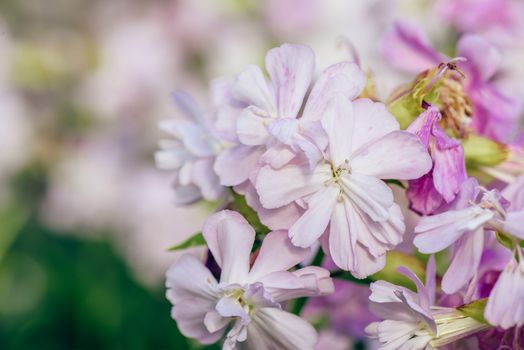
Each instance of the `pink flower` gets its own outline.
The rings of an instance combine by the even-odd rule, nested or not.
[[[185,255],[167,271],[167,297],[173,304],[172,315],[184,335],[194,338],[205,344],[216,342],[224,333],[228,325],[233,324],[227,334],[223,349],[238,349],[238,342],[246,342],[250,348],[309,349],[313,349],[317,339],[317,333],[309,323],[299,317],[282,310],[281,302],[299,297],[321,295],[333,292],[333,284],[326,269],[312,266],[290,272],[286,271],[303,260],[309,255],[309,250],[295,247],[289,243],[285,231],[276,231],[267,235],[256,259],[251,267],[249,262],[251,249],[255,238],[255,232],[239,213],[228,211],[222,211],[209,218],[204,227],[203,234],[211,253],[222,270],[220,280],[216,281],[210,271],[195,256]]]
[[[437,334],[437,324],[433,317],[431,307],[434,303],[435,293],[435,266],[433,256],[427,266],[425,287],[418,277],[410,270],[406,268],[400,268],[399,271],[414,282],[417,287],[417,293],[403,287],[397,286],[385,281],[371,283],[370,308],[377,316],[385,320],[378,322],[373,322],[366,327],[366,331],[371,337],[380,340],[379,350],[408,349],[416,350],[431,349],[430,343]]]
[[[479,187],[475,179],[471,178],[464,183],[460,193],[448,212],[422,218],[415,229],[417,235],[414,240],[414,244],[423,253],[435,253],[453,245],[453,257],[451,263],[442,280],[442,288],[448,295],[456,292],[473,278],[477,276],[484,247],[484,230],[496,230],[520,237],[522,233],[522,226],[519,219],[524,213],[508,206],[509,202],[496,190],[489,191]]]
[[[259,67],[251,65],[238,75],[235,81],[223,86],[222,93],[221,105],[218,122],[220,129],[225,130],[235,144],[219,154],[215,165],[215,169],[223,185],[236,186],[247,180],[259,161],[269,164],[274,167],[281,167],[294,158],[297,152],[305,155],[312,166],[323,156],[312,140],[318,133],[319,127],[318,121],[321,117],[327,101],[328,92],[338,92],[351,99],[358,95],[365,83],[364,75],[353,62],[341,62],[327,68],[312,86],[315,64],[314,53],[308,46],[285,44],[269,51],[266,56],[266,67],[270,78],[268,82]],[[306,100],[306,95],[311,86],[311,91]]]
[[[431,167],[431,159],[416,135],[400,130],[397,121],[388,112],[383,104],[361,99],[352,102],[338,93],[331,99],[324,112],[322,126],[329,141],[324,159],[311,170],[307,162],[293,162],[278,169],[265,165],[259,172],[256,183],[261,203],[266,209],[277,208],[296,202],[307,209],[289,229],[289,236],[295,246],[310,247],[325,233],[325,249],[339,268],[351,271],[356,277],[364,277],[381,269],[384,265],[386,252],[400,242],[405,229],[400,208],[394,203],[392,191],[381,179],[415,179],[426,173]]]
[[[162,169],[175,170],[175,177],[173,186],[176,204],[189,204],[202,198],[211,201],[220,199],[225,193],[225,189],[220,183],[218,178],[213,169],[216,154],[221,146],[221,142],[216,135],[211,118],[202,112],[194,100],[188,95],[182,92],[176,92],[174,96],[174,101],[185,119],[167,120],[160,123],[161,128],[172,135],[173,139],[159,141],[161,150],[156,152],[155,159],[158,167]]]
[[[465,73],[464,89],[468,98],[471,100],[473,109],[471,123],[471,128],[479,133],[503,142],[513,135],[513,131],[516,129],[521,108],[520,104],[513,98],[502,92],[493,81],[501,62],[500,52],[480,36],[468,34],[461,37],[457,45],[457,55],[468,60],[457,63]],[[435,66],[449,59],[435,50],[423,31],[417,26],[405,23],[396,23],[391,30],[386,33],[381,42],[381,51],[385,58],[398,68],[411,73],[417,73]]]
[[[512,258],[509,263],[500,275],[493,289],[490,294],[485,311],[485,318],[491,324],[506,329],[516,326],[517,328],[524,326],[524,261],[521,247],[516,247],[518,261]]]
[[[467,178],[464,157],[464,152],[460,142],[448,136],[445,131],[438,123],[442,116],[436,107],[429,106],[427,110],[420,115],[406,130],[418,135],[422,142],[428,149],[433,161],[433,168],[431,172],[418,179],[409,181],[409,186],[407,193],[412,209],[421,214],[431,214],[441,206],[443,202],[448,203],[452,202],[459,191],[461,185]]]

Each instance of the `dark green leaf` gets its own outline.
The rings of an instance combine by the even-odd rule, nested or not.
[[[206,245],[206,242],[202,234],[203,233],[197,233],[181,243],[176,245],[169,248],[168,251],[176,251],[190,248],[200,246]]]

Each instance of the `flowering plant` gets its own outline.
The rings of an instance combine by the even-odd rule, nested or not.
[[[265,60],[266,75],[257,65],[250,65],[233,78],[220,78],[211,83],[210,108],[206,113],[187,94],[180,92],[173,98],[185,119],[167,121],[161,126],[172,138],[162,141],[156,156],[158,167],[174,170],[174,201],[185,206],[200,200],[214,201],[219,210],[206,221],[202,231],[171,250],[178,250],[197,245],[206,245],[209,252],[204,262],[191,255],[182,256],[167,272],[167,297],[173,305],[172,316],[183,334],[205,344],[223,341],[223,349],[303,349],[330,348],[322,337],[333,332],[379,349],[484,348],[488,346],[522,348],[524,315],[524,152],[517,132],[520,103],[500,89],[494,78],[500,63],[499,49],[480,34],[464,33],[457,43],[457,57],[451,58],[436,51],[420,29],[400,22],[384,35],[380,48],[392,64],[414,74],[412,82],[398,88],[388,99],[378,99],[373,79],[354,59],[335,63],[316,74],[314,50],[305,45],[285,44],[268,51]],[[356,330],[340,323],[370,320]],[[345,307],[354,297],[370,307]]]

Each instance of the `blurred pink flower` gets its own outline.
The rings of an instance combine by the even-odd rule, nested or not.
[[[521,104],[514,98],[502,92],[493,80],[499,68],[501,59],[499,51],[484,39],[475,35],[468,34],[462,36],[457,45],[457,56],[464,57],[468,60],[457,63],[465,73],[464,87],[467,97],[471,100],[473,108],[471,123],[471,128],[479,133],[503,142],[510,140],[517,129],[518,118],[521,110]],[[411,73],[419,73],[423,70],[431,68],[448,59],[434,49],[429,40],[421,29],[414,25],[398,22],[385,34],[381,41],[381,51],[384,57],[396,67]]]
[[[218,178],[213,169],[216,155],[220,149],[222,142],[217,136],[214,129],[213,120],[210,115],[204,113],[190,96],[182,92],[176,92],[173,98],[184,119],[167,120],[160,123],[160,127],[171,134],[175,139],[160,141],[160,151],[155,152],[157,167],[176,171],[173,186],[176,204],[188,204],[203,198],[209,201],[217,201],[225,195],[226,189],[220,183]]]
[[[247,342],[248,346],[255,348],[262,346],[269,348],[276,347],[282,349],[313,349],[317,339],[317,334],[314,328],[306,321],[281,309],[281,302],[303,296],[315,296],[333,292],[333,284],[326,269],[310,266],[290,272],[286,271],[304,260],[309,253],[308,249],[294,247],[288,240],[285,231],[275,231],[267,235],[252,266],[250,268],[250,254],[256,233],[239,213],[228,211],[222,211],[208,218],[203,230],[203,234],[211,253],[222,271],[218,282],[200,260],[190,255],[183,257],[167,271],[167,297],[173,304],[172,315],[184,335],[195,338],[206,344],[216,342],[224,333],[228,324],[233,323],[232,327],[227,334],[223,349],[236,349],[238,342]]]

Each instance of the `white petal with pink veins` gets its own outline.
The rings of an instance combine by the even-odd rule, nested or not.
[[[314,194],[308,204],[308,208],[305,212],[289,230],[289,236],[293,244],[300,247],[310,247],[325,231],[330,221],[331,215],[338,198],[340,191],[337,186],[328,186]]]
[[[354,152],[364,145],[369,144],[375,141],[393,131],[398,131],[400,128],[398,123],[394,116],[390,114],[386,107],[383,103],[375,102],[367,98],[364,98],[353,101],[355,120],[354,131],[350,135],[352,139],[352,152]]]
[[[264,308],[259,310],[248,327],[248,343],[250,349],[259,350],[281,349],[296,350],[313,350],[318,338],[317,332],[309,323],[300,317],[284,311],[273,308]]]
[[[331,178],[331,172],[328,164],[321,164],[311,173],[307,164],[289,164],[278,170],[275,170],[268,166],[263,167],[259,172],[256,182],[256,189],[260,196],[260,202],[264,207],[269,209],[281,207],[303,197],[316,192],[322,188],[325,182]]]
[[[324,129],[327,134],[329,142],[328,145],[330,158],[336,168],[344,163],[344,161],[349,159],[351,154],[351,144],[352,140],[351,136],[354,131],[355,117],[352,103],[346,98],[339,94],[333,97],[328,104],[321,122]]]
[[[249,281],[256,281],[263,276],[276,271],[283,271],[287,270],[301,262],[309,255],[311,249],[304,249],[292,245],[288,238],[286,231],[275,231],[270,233],[265,237],[256,260],[249,274]]]
[[[256,165],[264,151],[264,147],[252,147],[243,145],[239,145],[224,150],[218,155],[214,167],[214,169],[220,179],[221,184],[225,186],[236,186],[249,179],[250,172],[255,169]]]
[[[236,99],[259,108],[270,113],[276,113],[276,103],[273,89],[270,87],[259,67],[255,65],[249,65],[246,69],[237,76],[232,88],[232,94]]]
[[[422,144],[417,136],[408,132],[402,131],[394,131],[368,145],[359,149],[352,155],[351,166],[354,171],[383,179],[393,179],[406,180],[419,178],[430,170],[432,166],[432,160],[426,149]]]
[[[364,87],[366,79],[364,73],[355,63],[346,61],[332,65],[326,68],[315,83],[308,99],[303,115],[302,119],[310,121],[315,120],[320,120],[323,116],[323,112],[332,96],[339,94],[348,99],[352,100],[358,96]]]
[[[458,291],[472,279],[478,271],[484,247],[484,232],[482,228],[480,228],[475,231],[464,234],[456,243],[454,247],[453,257],[451,263],[442,280],[442,290],[448,294],[452,294]]]
[[[263,116],[263,111],[259,111],[256,107],[251,106],[243,110],[240,114],[236,122],[236,131],[239,141],[243,144],[253,146],[265,144],[268,140],[269,135],[267,129],[266,124],[270,122],[271,119]]]
[[[282,118],[296,118],[302,105],[304,98],[312,79],[315,66],[315,58],[312,49],[307,46],[301,45],[285,44],[281,46],[270,50],[266,56],[266,66],[275,90],[278,114]]]

